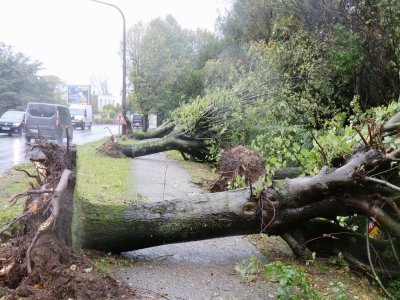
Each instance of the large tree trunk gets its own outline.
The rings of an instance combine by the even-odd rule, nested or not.
[[[166,122],[154,130],[145,132],[143,131],[136,131],[134,134],[134,138],[138,140],[150,139],[157,138],[161,138],[167,135],[172,132],[175,126],[176,125],[172,122]]]
[[[171,243],[199,240],[225,236],[246,234],[259,232],[259,220],[248,221],[243,206],[249,194],[248,188],[238,191],[226,193],[206,194],[189,199],[180,199],[148,203],[124,205],[93,205],[80,198],[79,210],[85,214],[78,214],[80,227],[77,231],[80,244],[83,248],[89,248],[117,252],[125,251]]]

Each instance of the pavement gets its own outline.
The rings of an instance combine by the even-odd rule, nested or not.
[[[115,269],[116,278],[126,282],[137,289],[156,293],[164,299],[273,299],[277,286],[262,277],[253,282],[245,282],[235,271],[236,264],[251,257],[256,257],[264,264],[268,262],[267,260],[254,245],[250,243],[247,236],[236,236],[192,242],[166,245],[122,253],[122,257],[134,260],[134,263],[127,266],[120,266]],[[178,161],[168,158],[163,152],[130,160],[130,177],[134,183],[131,188],[132,195],[140,196],[145,201],[157,201],[161,199],[168,201],[169,199],[194,196],[203,192],[198,186],[190,181],[190,175],[180,166]]]

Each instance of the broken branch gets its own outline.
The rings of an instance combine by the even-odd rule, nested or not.
[[[72,173],[70,170],[64,169],[59,182],[54,192],[53,199],[51,202],[51,215],[42,223],[40,225],[33,239],[28,248],[26,253],[27,263],[27,269],[28,273],[32,273],[32,268],[31,264],[30,255],[32,249],[36,243],[39,238],[41,234],[47,231],[54,226],[59,214],[60,200],[64,192],[67,188],[69,177]]]

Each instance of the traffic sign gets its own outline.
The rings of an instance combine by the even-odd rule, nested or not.
[[[122,125],[121,124],[125,125],[127,124],[122,112],[123,111],[119,111],[116,117],[114,118],[113,123],[114,124],[118,124]]]

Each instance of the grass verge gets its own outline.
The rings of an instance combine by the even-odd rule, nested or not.
[[[74,193],[74,213],[72,226],[73,238],[73,244],[75,248],[79,248],[82,241],[82,233],[92,230],[97,230],[107,218],[117,215],[122,206],[129,200],[128,178],[129,158],[114,158],[104,155],[96,150],[108,139],[103,139],[98,141],[79,146],[77,149],[77,156],[76,185]],[[125,144],[135,143],[132,140],[118,141]],[[94,207],[98,208],[101,207],[106,209],[98,211],[94,210]],[[92,222],[93,218],[97,222]]]
[[[128,190],[126,182],[128,175],[128,166],[129,158],[112,158],[98,152],[97,150],[105,141],[105,139],[95,142],[86,144],[78,147],[77,152],[78,159],[77,162],[77,183],[75,193],[81,197],[90,200],[91,203],[111,204],[122,203],[126,200]],[[130,141],[125,141],[124,144],[131,143]]]
[[[24,202],[23,198],[19,200],[15,205],[11,206],[10,203],[11,198],[18,193],[23,192],[29,189],[29,183],[33,181],[34,179],[28,177],[25,173],[16,171],[16,169],[26,169],[29,173],[34,174],[35,170],[33,164],[28,163],[26,164],[22,164],[10,169],[5,173],[0,176],[0,226],[13,218],[18,215],[22,213]]]

